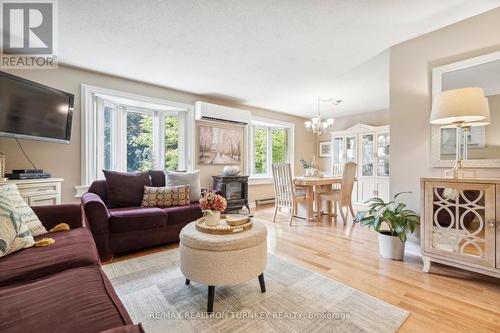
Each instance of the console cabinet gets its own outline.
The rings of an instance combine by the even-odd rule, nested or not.
[[[58,178],[49,178],[45,179],[21,180],[9,180],[6,182],[16,184],[21,195],[28,204],[29,206],[52,205],[61,203],[61,185],[64,179]]]
[[[437,262],[494,276],[500,277],[500,222],[500,179],[459,179],[437,178],[421,178],[422,203],[421,222],[421,242],[422,256],[424,263],[423,272],[429,272],[431,262]]]

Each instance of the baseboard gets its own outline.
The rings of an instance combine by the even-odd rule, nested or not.
[[[420,245],[418,243],[407,241],[405,245],[405,251],[406,253],[420,257],[422,256]]]

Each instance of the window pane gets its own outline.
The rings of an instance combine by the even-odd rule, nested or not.
[[[255,136],[254,140],[255,146],[255,174],[267,174],[267,129],[259,128],[255,128]]]
[[[165,116],[165,120],[164,124],[165,130],[165,145],[164,149],[165,159],[165,169],[173,171],[178,170],[179,162],[179,144],[178,146],[179,138],[179,118],[176,116]]]
[[[287,150],[288,145],[287,140],[287,131],[284,129],[280,129],[276,130],[272,130],[272,163],[282,163],[287,162]]]
[[[152,168],[153,164],[153,119],[152,115],[130,112],[127,115],[127,171],[144,171]]]
[[[112,125],[112,118],[113,110],[110,106],[105,106],[104,109],[104,170],[112,170],[112,157],[113,153],[112,138],[113,134]]]

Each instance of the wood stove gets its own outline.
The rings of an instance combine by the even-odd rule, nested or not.
[[[221,176],[213,176],[213,190],[217,192],[224,197],[227,201],[227,207],[224,213],[229,212],[237,211],[245,206],[250,213],[248,202],[248,176]]]

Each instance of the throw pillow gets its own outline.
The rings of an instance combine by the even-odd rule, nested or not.
[[[141,205],[145,186],[151,186],[151,180],[148,172],[116,172],[103,170],[106,180],[108,202],[108,206],[111,208],[136,207]]]
[[[190,204],[190,189],[189,185],[180,185],[182,186],[164,187],[150,187],[146,186],[144,189],[144,194],[141,207],[166,207],[186,205]]]
[[[6,196],[0,196],[0,258],[8,254],[24,248],[30,247],[34,245],[34,240],[29,228],[23,221],[17,211],[12,201]]]
[[[196,170],[191,172],[180,172],[166,171],[166,186],[170,187],[174,186],[185,185],[190,185],[190,202],[198,202],[201,196],[200,171]]]
[[[26,224],[31,232],[32,236],[38,236],[47,233],[47,231],[33,210],[26,202],[22,197],[16,185],[12,184],[7,184],[0,187],[0,198],[6,197],[11,201],[17,214],[19,215],[24,224]]]

